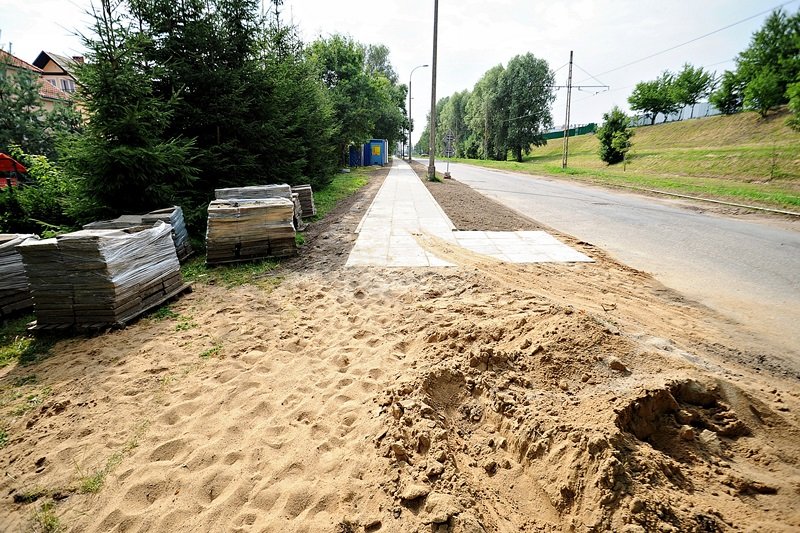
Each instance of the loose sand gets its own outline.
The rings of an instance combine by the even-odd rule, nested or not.
[[[598,263],[569,265],[506,265],[422,235],[420,243],[460,266],[447,269],[343,268],[359,220],[386,173],[377,173],[363,191],[309,230],[304,253],[279,271],[280,282],[229,288],[202,284],[170,306],[181,318],[145,318],[120,331],[61,341],[45,361],[2,370],[0,411],[9,439],[0,453],[0,530],[37,530],[36,513],[47,501],[67,531],[303,531],[314,532],[397,531],[506,532],[529,531],[793,531],[800,528],[800,373],[793,360],[771,350],[769,341],[673,293],[645,274],[619,264],[594,247],[559,235]],[[467,229],[526,229],[514,225],[536,223],[511,216],[506,227],[475,227],[474,212],[490,213],[494,207],[449,181],[469,221],[442,203],[454,223]]]

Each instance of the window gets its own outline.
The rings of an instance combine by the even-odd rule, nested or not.
[[[62,89],[66,92],[71,93],[75,91],[75,85],[74,80],[70,79],[62,79],[61,81]]]
[[[51,85],[56,86],[57,86],[56,84],[56,80],[52,79],[47,79],[47,80]]]

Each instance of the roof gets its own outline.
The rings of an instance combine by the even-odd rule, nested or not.
[[[39,90],[39,94],[42,99],[72,101],[72,96],[70,94],[63,90],[40,78],[39,83],[40,87]]]
[[[26,62],[19,58],[9,53],[4,50],[0,49],[0,61],[4,61],[13,66],[19,68],[29,70],[40,75],[44,72],[41,69],[31,64]]]
[[[5,61],[13,67],[29,71],[35,74],[39,77],[39,88],[38,93],[41,98],[47,100],[53,100],[68,101],[72,100],[72,96],[65,91],[55,86],[41,78],[43,71],[39,68],[18,58],[12,54],[0,49],[0,61]]]
[[[41,69],[51,60],[66,73],[75,78],[74,72],[76,63],[72,58],[50,52],[42,51],[37,57],[33,64],[37,67]]]

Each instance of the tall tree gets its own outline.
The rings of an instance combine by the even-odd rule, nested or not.
[[[776,76],[785,92],[785,86],[797,80],[800,76],[800,9],[794,15],[788,15],[784,10],[776,10],[767,19],[761,29],[754,33],[748,46],[736,59],[738,75],[748,83],[766,69],[772,70]]]
[[[463,91],[455,93],[448,99],[441,112],[441,130],[437,129],[444,135],[447,131],[452,132],[454,138],[453,145],[456,157],[464,157],[466,154],[466,140],[469,134],[469,129],[466,122],[466,107],[470,97],[470,93],[467,89]]]
[[[715,78],[714,74],[706,71],[701,67],[694,68],[691,64],[686,63],[674,79],[673,85],[674,95],[677,102],[681,107],[687,106],[691,106],[691,111],[690,118],[693,118],[694,106],[700,101],[705,98],[712,92]]]
[[[375,104],[375,122],[372,135],[376,138],[388,140],[389,146],[394,146],[399,141],[405,138],[404,133],[407,123],[405,102],[407,94],[407,86],[394,84],[382,74],[376,74],[371,77],[371,81],[377,100]]]
[[[782,83],[778,74],[769,68],[765,68],[761,70],[748,82],[744,91],[744,104],[746,108],[757,111],[762,117],[766,116],[769,110],[779,105],[784,101],[785,87],[786,85]]]
[[[503,122],[506,117],[503,111],[500,93],[502,75],[505,69],[502,65],[497,65],[487,71],[475,85],[471,97],[467,103],[466,111],[467,115],[466,121],[472,133],[470,143],[479,146],[478,153],[482,159],[505,159],[505,151],[503,147],[496,147],[495,141],[501,138]]]
[[[80,185],[82,203],[81,218],[87,218],[124,213],[140,212],[170,204],[178,191],[188,188],[196,175],[192,162],[192,142],[184,138],[170,136],[166,133],[176,108],[177,96],[173,94],[167,99],[156,97],[152,80],[159,77],[160,71],[148,62],[144,52],[150,43],[144,35],[131,30],[130,20],[113,0],[101,0],[100,7],[94,11],[93,36],[84,37],[84,44],[89,51],[87,63],[79,67],[80,94],[89,119],[83,133],[69,140],[61,157],[68,172]]]
[[[745,82],[734,72],[730,71],[725,71],[719,83],[719,87],[711,95],[709,100],[718,110],[724,114],[733,114],[738,112],[742,109],[744,97]]]
[[[365,67],[367,74],[372,75],[377,74],[381,74],[387,78],[392,84],[397,84],[398,80],[398,76],[389,59],[390,53],[389,49],[385,45],[380,44],[376,45],[369,45],[366,50],[365,59]]]
[[[546,143],[542,132],[553,125],[550,107],[555,99],[554,88],[554,75],[545,60],[536,58],[532,53],[516,56],[509,61],[502,78],[500,93],[504,106],[506,118],[504,128],[505,137],[498,145],[502,144],[506,149],[510,150],[517,161],[521,163],[523,154],[527,155],[533,146],[540,146]]]
[[[169,0],[131,0],[132,13],[136,20],[141,34],[148,44],[144,51],[146,60],[160,69],[161,75],[152,77],[156,97],[166,100],[176,93],[181,95],[168,126],[169,134],[194,139],[198,148],[196,164],[200,171],[200,190],[205,197],[216,187],[241,185],[261,174],[268,163],[262,156],[263,136],[263,121],[257,112],[260,74],[256,64],[256,51],[260,26],[259,3],[255,0],[188,0],[180,2]]]
[[[346,162],[346,150],[349,145],[363,143],[371,137],[375,121],[370,102],[374,94],[369,75],[365,72],[364,65],[365,51],[363,46],[349,38],[341,35],[334,35],[326,39],[320,39],[311,44],[308,50],[309,58],[319,78],[327,90],[332,106],[335,126],[334,137],[342,163]]]
[[[304,47],[296,27],[278,22],[271,22],[262,40],[257,64],[259,73],[261,98],[257,102],[257,112],[262,122],[261,129],[264,140],[261,155],[267,163],[271,179],[290,183],[310,182],[315,189],[326,185],[331,179],[336,161],[336,155],[333,137],[333,122],[331,106],[324,89],[310,63],[306,60]]]
[[[379,134],[393,143],[401,138],[404,121],[403,117],[405,90],[404,86],[398,86],[385,74],[394,72],[388,62],[388,54],[384,47],[374,47],[373,52],[380,60],[372,64],[367,64],[367,48],[347,36],[334,35],[326,39],[321,38],[311,44],[306,52],[319,79],[326,89],[331,102],[335,127],[334,138],[343,162],[346,162],[346,150],[349,145],[361,143]]]
[[[660,113],[664,115],[664,122],[666,122],[668,115],[677,111],[680,107],[676,99],[673,87],[674,75],[665,70],[659,77],[654,80],[641,82],[637,84],[628,99],[631,109],[642,112],[651,119],[651,124],[655,124],[656,117]]]

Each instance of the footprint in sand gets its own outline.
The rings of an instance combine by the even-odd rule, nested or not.
[[[177,455],[185,450],[187,446],[186,440],[182,439],[174,439],[158,446],[150,455],[149,457],[151,461],[172,461]]]
[[[142,511],[148,508],[157,500],[166,495],[168,486],[166,480],[151,480],[147,481],[143,480],[132,486],[123,497],[124,507],[129,510],[138,511]]]
[[[234,478],[233,474],[222,472],[218,468],[216,472],[204,477],[196,493],[199,501],[204,501],[210,503],[221,496],[231,484]]]

